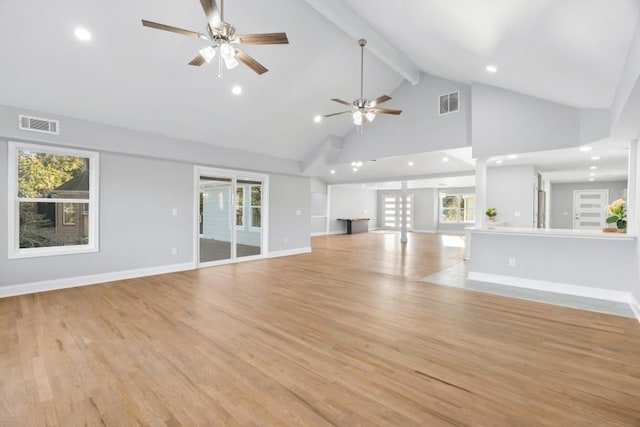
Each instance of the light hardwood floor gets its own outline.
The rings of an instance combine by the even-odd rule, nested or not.
[[[395,234],[376,233],[313,238],[313,254],[237,264],[0,300],[0,426],[135,426],[303,425],[472,426],[640,426],[640,325],[636,320],[427,284],[417,280],[460,261],[461,249],[443,246],[439,235],[413,235],[405,249]]]

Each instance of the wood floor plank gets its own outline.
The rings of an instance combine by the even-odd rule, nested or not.
[[[412,235],[406,247],[393,232],[314,238],[312,254],[258,261],[3,299],[0,303],[0,426],[84,425],[175,426],[207,425],[410,426],[640,426],[640,326],[636,320],[423,283],[418,280],[458,263],[463,249],[449,246],[440,235]]]

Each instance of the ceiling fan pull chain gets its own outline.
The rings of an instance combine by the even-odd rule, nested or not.
[[[219,55],[218,58],[218,78],[221,79],[223,78],[223,74],[222,59],[222,55]]]

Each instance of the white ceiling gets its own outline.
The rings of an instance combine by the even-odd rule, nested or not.
[[[113,0],[106,2],[75,0],[1,0],[0,11],[0,56],[3,66],[0,81],[0,104],[60,114],[159,134],[300,160],[330,134],[343,136],[353,128],[348,117],[331,118],[317,124],[312,121],[314,115],[340,111],[340,105],[329,101],[333,96],[353,101],[359,93],[359,48],[357,43],[303,0],[226,0],[226,20],[236,26],[239,33],[287,31],[291,45],[245,47],[247,51],[271,70],[260,77],[242,65],[217,80],[214,63],[198,68],[186,65],[206,43],[199,40],[142,27],[141,18],[198,31],[204,30],[205,18],[198,0]],[[457,80],[482,82],[578,106],[609,107],[638,18],[638,0],[406,0],[402,2],[341,0],[402,53],[411,58],[422,71]],[[390,95],[403,79],[370,53],[365,54],[365,96]],[[78,42],[72,32],[80,25],[94,33],[91,43]],[[500,72],[491,76],[483,70],[487,63],[497,64]],[[241,96],[233,96],[229,90],[238,83],[245,90]]]
[[[606,108],[610,107],[638,20],[640,6],[637,0],[407,0],[401,2],[344,0],[347,5],[406,55],[412,58],[422,71],[458,81],[476,81],[579,107]],[[500,69],[496,75],[489,75],[484,68],[492,63]]]

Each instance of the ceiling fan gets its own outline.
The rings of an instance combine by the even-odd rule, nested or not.
[[[142,20],[143,26],[176,33],[212,42],[210,46],[201,49],[196,57],[190,61],[189,65],[198,66],[211,62],[219,49],[218,77],[222,78],[222,61],[228,70],[234,68],[238,65],[238,60],[260,75],[269,70],[237,46],[231,46],[237,44],[256,45],[279,44],[289,44],[286,32],[237,35],[235,27],[224,21],[224,0],[220,0],[220,8],[214,0],[199,0],[207,17],[206,34],[149,21]]]
[[[364,68],[363,64],[364,56],[364,48],[367,42],[365,39],[359,39],[359,45],[361,48],[361,88],[360,97],[351,103],[348,102],[341,99],[333,98],[332,101],[351,107],[351,109],[346,111],[325,115],[324,117],[329,117],[348,113],[352,113],[353,122],[356,126],[361,127],[365,121],[372,122],[375,118],[377,114],[384,114],[397,115],[401,114],[402,110],[385,109],[377,108],[377,106],[391,99],[393,99],[387,95],[383,95],[373,100],[366,100],[363,95],[363,80]]]

